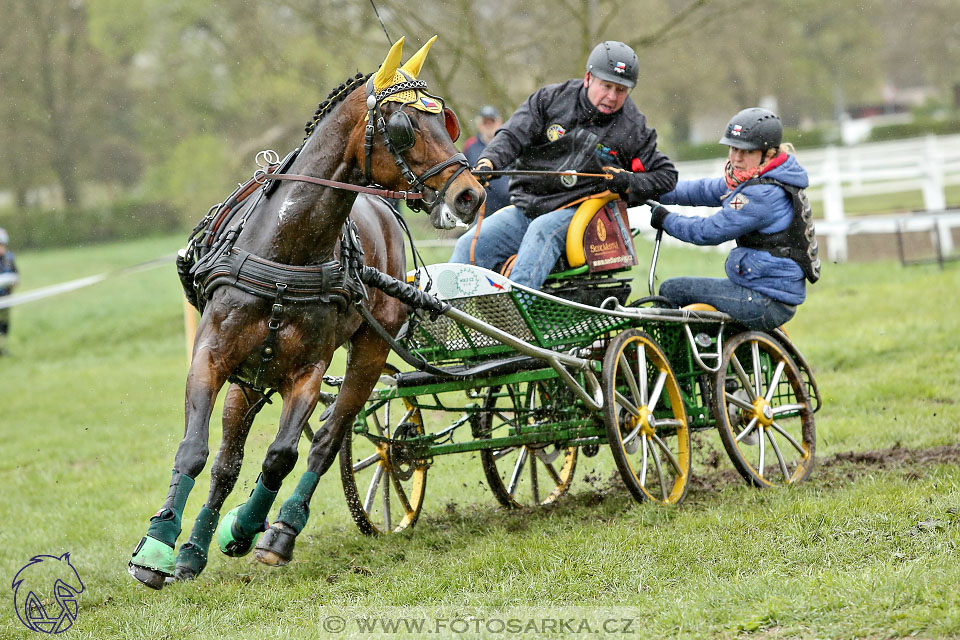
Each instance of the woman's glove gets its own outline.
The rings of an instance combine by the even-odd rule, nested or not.
[[[656,229],[663,229],[663,223],[665,219],[671,212],[663,206],[659,204],[651,205],[651,226]]]

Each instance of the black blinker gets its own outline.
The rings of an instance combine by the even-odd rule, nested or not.
[[[415,132],[409,116],[403,111],[398,109],[388,119],[386,125],[386,130],[390,143],[397,153],[402,153],[412,148],[415,143]]]

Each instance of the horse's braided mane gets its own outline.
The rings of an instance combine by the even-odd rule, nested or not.
[[[311,135],[319,122],[331,109],[342,101],[355,89],[359,86],[365,83],[372,74],[367,74],[357,73],[354,77],[350,78],[331,91],[327,98],[319,104],[313,117],[305,125],[305,140]]]

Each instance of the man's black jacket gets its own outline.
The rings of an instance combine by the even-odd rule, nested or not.
[[[677,173],[671,161],[657,149],[656,130],[646,127],[646,119],[629,97],[620,110],[612,114],[602,114],[588,100],[582,79],[573,79],[563,83],[549,85],[533,93],[499,130],[482,155],[492,161],[495,169],[506,169],[514,160],[516,169],[571,170],[594,173],[601,172],[602,166],[616,166],[632,172],[628,204],[635,205],[673,189],[677,181]],[[511,201],[531,218],[556,210],[608,189],[607,180],[591,178],[566,179],[566,184],[557,176],[514,176],[510,183]]]

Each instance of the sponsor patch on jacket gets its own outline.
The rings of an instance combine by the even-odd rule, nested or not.
[[[731,208],[738,211],[742,209],[749,203],[749,199],[742,194],[743,193],[738,193],[731,201],[729,205]]]
[[[557,140],[564,135],[566,131],[564,127],[558,123],[554,123],[549,126],[546,131],[546,136],[548,140],[552,142]]]

